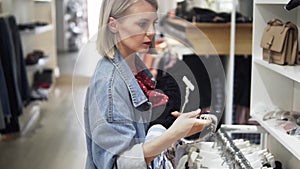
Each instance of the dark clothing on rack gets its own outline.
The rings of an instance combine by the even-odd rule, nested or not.
[[[30,91],[29,84],[26,71],[24,58],[23,51],[20,34],[18,28],[15,18],[12,16],[10,16],[7,21],[8,21],[11,31],[12,39],[13,41],[16,60],[17,76],[17,84],[21,95],[21,99],[23,103],[23,105],[28,103],[30,100]]]
[[[0,64],[0,97],[0,130],[5,128],[5,118],[11,118],[11,112],[10,108],[8,95],[7,90],[7,86],[5,82],[5,78],[2,67],[2,64]]]
[[[203,63],[199,57],[204,57],[206,56],[188,55],[184,55],[183,60],[186,65],[190,68],[196,80],[196,84],[198,84],[200,98],[197,100],[200,100],[200,108],[205,108],[210,106],[211,104],[211,85],[209,76],[204,64]]]
[[[4,130],[0,130],[0,133],[4,134],[18,132],[19,130],[18,116],[22,115],[24,104],[29,102],[30,96],[30,92],[29,87],[25,65],[23,57],[22,46],[20,36],[17,28],[16,19],[12,16],[8,16],[0,18],[0,59],[5,81],[8,97],[9,107],[11,111],[10,116],[5,118],[6,127]],[[6,98],[1,98],[2,101]],[[3,89],[5,86],[1,86]]]
[[[171,115],[171,112],[176,111],[180,111],[181,99],[180,90],[178,85],[175,80],[171,75],[167,73],[166,75],[162,76],[162,71],[160,70],[159,69],[158,73],[156,89],[160,90],[169,97],[169,100],[166,106],[155,107],[151,110],[155,113],[158,112],[163,112],[158,118],[150,123],[150,127],[151,126],[155,124],[162,124],[165,128],[169,128],[173,123],[176,119],[175,117]]]
[[[191,22],[194,21],[198,22],[213,23],[226,23],[231,22],[231,13],[223,12],[218,13],[210,9],[195,7],[191,9],[190,10],[190,11],[185,12],[183,16],[181,17]],[[252,18],[247,17],[238,12],[236,14],[236,22],[239,23],[250,23],[252,22]]]
[[[164,107],[153,108],[153,114],[157,114],[157,112],[163,112],[157,119],[150,123],[150,126],[154,124],[161,124],[166,128],[170,127],[176,118],[171,115],[171,112],[176,111],[180,111],[187,112],[195,110],[201,108],[209,107],[211,102],[211,89],[209,77],[204,65],[198,56],[194,55],[185,55],[182,62],[182,60],[175,59],[170,56],[166,56],[161,59],[158,68],[158,73],[156,78],[157,82],[156,88],[163,91],[169,98],[168,104]],[[186,90],[186,85],[183,81],[183,76],[186,76],[189,80],[194,86],[194,91],[190,91],[187,105],[185,106],[185,110],[181,110],[185,100]],[[174,63],[170,64],[172,62],[172,58]]]
[[[250,56],[236,56],[235,59],[235,69],[234,74],[235,78],[234,85],[235,92],[234,99],[234,103],[240,105],[247,107],[250,107],[250,98],[251,78],[251,67],[252,57]]]
[[[248,124],[248,121],[250,117],[250,108],[249,110],[250,104],[250,95],[251,75],[251,56],[236,56],[235,59],[234,84],[234,103],[235,107],[234,116],[234,124]]]

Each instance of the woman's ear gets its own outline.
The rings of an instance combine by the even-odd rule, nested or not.
[[[110,31],[114,33],[117,33],[118,29],[117,28],[117,20],[115,18],[111,17],[109,17],[109,19],[108,26]]]

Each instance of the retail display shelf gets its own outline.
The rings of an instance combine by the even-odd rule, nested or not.
[[[262,66],[278,73],[299,83],[300,83],[300,65],[295,65],[291,66],[285,65],[284,66],[275,64],[271,64],[266,61],[259,58],[254,58],[254,63],[258,64]]]
[[[22,136],[26,136],[34,131],[38,126],[41,118],[40,107],[40,103],[35,101],[33,102],[31,102],[28,106],[23,108],[23,112],[25,112],[19,117],[19,121],[20,125],[21,133]]]
[[[271,0],[273,1],[269,0],[255,0],[254,3],[257,4],[286,4],[290,1],[288,0]]]
[[[48,25],[44,26],[40,26],[32,30],[30,30],[20,31],[21,35],[34,35],[43,33],[53,30],[53,25]]]
[[[42,68],[48,63],[49,59],[49,57],[45,57],[47,58],[43,58],[39,59],[37,64],[33,65],[27,65],[26,67],[27,71],[34,71],[38,70]]]
[[[217,55],[215,54],[224,55],[230,55],[230,32],[231,28],[230,23],[194,23],[184,20],[176,18],[168,18],[163,24],[165,32],[172,35],[182,42],[194,48],[196,54],[203,55]],[[252,23],[237,23],[236,26],[236,31],[235,54],[239,55],[252,54]]]
[[[32,0],[35,2],[39,2],[37,3],[42,2],[51,2],[53,0]]]
[[[296,138],[295,136],[291,136],[287,134],[286,134],[284,130],[279,128],[275,128],[273,123],[268,121],[263,121],[262,119],[263,115],[258,115],[258,113],[252,113],[251,115],[254,120],[255,120],[267,131],[279,142],[289,151],[299,160],[300,160],[300,139]]]

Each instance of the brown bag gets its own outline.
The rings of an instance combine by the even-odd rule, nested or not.
[[[269,62],[269,63],[273,63],[282,65],[286,64],[291,65],[298,63],[299,65],[300,61],[298,55],[298,30],[296,25],[291,22],[288,22],[284,23],[280,20],[278,19],[274,19],[270,21],[269,21],[267,26],[264,31],[263,34],[261,41],[261,44],[260,44],[263,49],[263,59]]]

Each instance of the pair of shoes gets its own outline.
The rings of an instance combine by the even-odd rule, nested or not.
[[[33,87],[36,88],[38,88],[49,89],[53,83],[53,70],[51,69],[44,69],[43,71],[39,71],[35,72],[34,77]]]
[[[34,50],[34,51],[28,54],[27,55],[25,59],[25,64],[28,65],[34,65],[38,63],[39,59],[45,58],[46,57],[43,51],[39,50]]]

